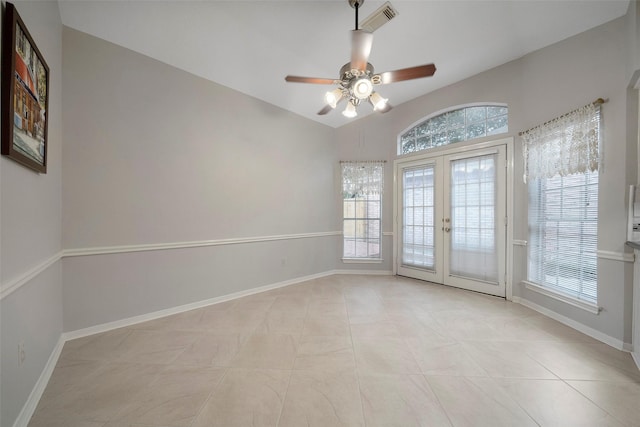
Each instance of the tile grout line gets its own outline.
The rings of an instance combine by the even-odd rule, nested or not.
[[[426,374],[422,374],[422,376],[427,384],[427,385],[435,397],[437,401],[439,406],[442,410],[442,411],[446,416],[451,426],[454,426],[453,420],[444,406],[440,398],[433,388],[431,383],[428,379],[428,377]]]
[[[289,378],[287,384],[287,386],[283,395],[282,402],[276,423],[275,425],[276,427],[280,425],[281,418],[283,413],[286,400],[286,399],[288,395],[291,381],[293,374],[293,369],[292,369],[290,370],[289,371]]]
[[[306,305],[305,315],[303,319],[303,325],[301,330],[298,336],[298,340],[296,344],[296,354],[293,359],[291,369],[289,369],[289,377],[285,391],[283,395],[281,407],[277,417],[275,426],[278,427],[280,424],[281,419],[284,409],[287,397],[289,393],[290,386],[294,371],[295,363],[298,356],[298,353],[304,330],[304,325],[309,312],[310,301],[309,300]],[[309,299],[310,300],[311,296],[310,295]]]
[[[563,378],[559,378],[563,382],[573,390],[574,390],[594,405],[610,416],[621,424],[625,425],[627,424],[624,420],[620,419],[606,409],[601,406],[596,402],[576,388],[571,385],[568,381],[572,381],[595,382],[611,382],[618,383],[615,381],[611,381],[589,380],[580,380],[576,379],[572,380],[567,380]]]
[[[349,327],[349,338],[351,342],[353,358],[354,358],[354,375],[356,379],[357,384],[360,403],[360,409],[363,423],[365,427],[367,426],[367,422],[365,417],[364,404],[364,398],[360,381],[360,376],[358,368],[358,364],[354,342],[353,338],[352,327],[350,312],[346,297],[344,292],[344,288],[341,289],[343,299],[345,304],[345,308],[347,313],[347,319]]]
[[[231,368],[225,367],[225,371],[218,382],[212,389],[196,414],[189,425],[189,427],[193,426],[203,412],[215,392],[222,383],[227,376],[228,373]]]

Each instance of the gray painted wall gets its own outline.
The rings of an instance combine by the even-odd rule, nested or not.
[[[626,151],[627,60],[623,47],[627,41],[623,18],[617,20],[537,52],[526,58],[527,80],[534,84],[524,86],[525,113],[531,125],[545,120],[544,107],[546,102],[553,107],[547,110],[554,117],[570,109],[570,103],[579,106],[599,97],[608,98],[609,102],[603,106],[604,170],[600,172],[598,250],[617,252],[625,252],[626,230],[626,195],[628,186],[631,182],[626,169],[633,166],[626,162]],[[631,264],[601,258],[598,263],[598,303],[604,310],[597,316],[582,311],[523,289],[521,295],[525,298],[617,339],[629,343],[631,339],[630,329],[632,300],[624,297],[631,294],[632,282]]]
[[[628,143],[627,145],[628,149],[627,162],[634,163],[640,165],[640,120],[639,116],[640,80],[640,0],[636,0],[631,2],[626,16],[627,20],[627,34],[629,48],[628,63],[628,73],[627,71],[629,85],[627,93],[627,124],[628,128],[627,135]],[[636,171],[636,176],[630,178],[632,182],[640,183],[639,171]]]
[[[628,16],[397,107],[386,115],[362,119],[335,131],[153,60],[70,29],[62,29],[56,2],[19,2],[18,9],[51,67],[49,174],[37,175],[7,159],[0,159],[0,278],[4,284],[65,249],[207,240],[341,230],[338,159],[387,159],[383,231],[392,231],[393,163],[397,134],[421,118],[448,107],[483,101],[509,104],[511,135],[599,97],[609,98],[603,109],[605,125],[605,169],[602,176],[600,250],[623,252],[626,184],[637,181],[637,124],[624,108],[638,92],[628,90],[629,78],[640,69],[638,3],[632,3]],[[383,263],[378,265],[342,265],[340,236],[249,244],[63,258],[0,302],[1,339],[0,392],[0,425],[12,425],[31,392],[62,332],[73,330],[333,269],[391,269],[391,236],[383,236]],[[516,246],[514,250],[515,294],[620,340],[630,341],[631,272],[629,263],[606,260],[600,261],[600,301],[606,311],[595,317],[525,290],[519,284],[526,274],[526,251]],[[526,239],[526,187],[515,179],[515,239]],[[28,356],[24,365],[17,367],[17,344],[24,340]],[[516,178],[522,175],[519,142],[516,137]]]
[[[62,27],[56,2],[19,1],[14,4],[50,68],[50,86],[48,142],[48,171],[46,175],[40,175],[4,157],[0,158],[0,279],[3,286],[61,251],[61,162],[62,140],[62,81],[61,77],[62,45]],[[35,278],[0,301],[0,426],[11,426],[21,410],[59,339],[62,332],[62,286],[59,262],[51,266]],[[25,363],[18,367],[18,344],[24,342],[26,353]],[[3,11],[6,4],[2,1]]]
[[[628,56],[628,79],[630,79],[635,71],[640,69],[640,0],[632,0],[630,3],[629,8],[625,17],[627,22],[626,21],[628,44],[627,48]]]
[[[387,171],[391,182],[392,160],[396,158],[396,137],[413,124],[427,116],[450,107],[483,101],[505,103],[509,106],[509,134],[516,137],[514,173],[514,239],[527,240],[527,188],[522,181],[523,172],[521,146],[517,133],[602,97],[610,100],[603,106],[604,134],[604,169],[601,174],[599,214],[599,250],[620,253],[625,252],[626,228],[626,190],[637,173],[637,164],[627,160],[628,145],[626,116],[628,63],[625,48],[630,42],[627,31],[627,16],[611,22],[525,56],[519,59],[396,107],[387,114],[367,117],[337,130],[338,149],[341,157],[358,157],[364,154],[389,160]],[[621,341],[630,342],[631,301],[629,297],[632,285],[631,264],[605,259],[599,259],[599,303],[604,310],[596,316],[525,289],[520,283],[526,276],[526,249],[515,246],[514,251],[514,294]],[[384,195],[384,230],[392,229],[392,187]],[[383,269],[392,269],[391,253],[387,252]]]
[[[338,165],[333,138],[334,130],[108,42],[65,27],[63,34],[63,71],[65,144],[63,162],[63,242],[65,249],[154,244],[339,231],[342,225],[335,214],[337,191],[335,171]],[[65,314],[63,327],[68,331],[326,271],[333,270],[339,252],[340,236],[143,253],[64,258],[63,265]]]

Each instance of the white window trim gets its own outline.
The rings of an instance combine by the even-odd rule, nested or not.
[[[383,262],[385,260],[382,258],[342,258],[342,262],[346,264],[379,264]]]
[[[383,233],[381,229],[382,225],[382,195],[384,187],[384,172],[386,160],[382,161],[341,161],[342,167],[342,182],[341,186],[343,191],[342,208],[343,213],[342,217],[343,229],[342,249],[343,259],[343,263],[382,263],[382,241]],[[379,180],[367,181],[362,184],[369,184],[365,191],[366,202],[369,203],[369,197],[373,194],[379,195],[379,218],[359,218],[368,221],[378,221],[380,229],[377,240],[379,245],[378,257],[373,256],[367,251],[368,257],[345,257],[345,243],[344,226],[345,222],[344,209],[344,204],[347,199],[344,198],[344,191],[353,191],[353,188],[345,188],[344,175],[345,165],[349,165],[353,167],[354,164],[372,165],[380,168],[380,175]],[[374,193],[368,194],[372,190]],[[357,220],[357,216],[352,219]]]
[[[602,307],[592,303],[576,298],[573,296],[548,287],[547,287],[525,280],[523,282],[526,288],[527,289],[573,306],[591,313],[597,315],[602,311]]]

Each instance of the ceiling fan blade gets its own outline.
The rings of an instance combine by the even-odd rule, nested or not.
[[[328,104],[326,105],[316,114],[321,115],[325,115],[334,109],[329,105]]]
[[[365,71],[367,66],[368,61],[371,50],[373,39],[373,33],[363,30],[352,30],[352,37],[351,68],[356,70]]]
[[[384,72],[377,75],[381,78],[378,84],[385,84],[402,81],[432,76],[435,72],[436,68],[434,64],[427,64],[425,65],[417,66],[408,68]],[[378,79],[373,78],[372,81],[376,81]]]
[[[334,79],[324,78],[308,77],[294,76],[288,75],[285,77],[285,81],[290,82],[304,83],[319,84],[331,85],[332,84],[337,84],[341,81]]]

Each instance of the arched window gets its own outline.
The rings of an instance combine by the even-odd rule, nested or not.
[[[504,105],[497,105],[477,105],[454,109],[428,118],[416,125],[400,136],[398,146],[398,154],[401,155],[468,140],[508,132],[508,107]]]

